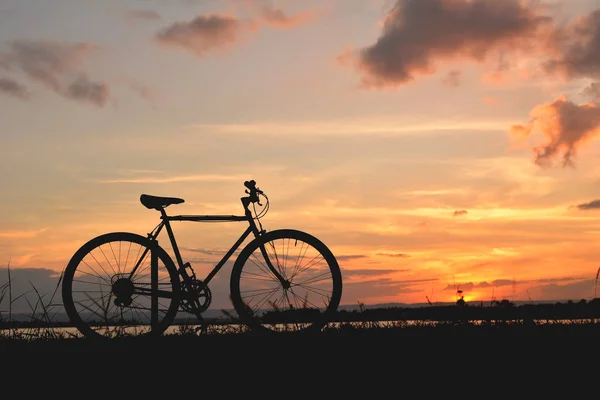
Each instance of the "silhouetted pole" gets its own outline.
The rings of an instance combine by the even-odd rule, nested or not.
[[[157,241],[152,239],[151,244],[151,309],[151,330],[153,331],[157,328],[158,322],[158,252],[156,251]]]

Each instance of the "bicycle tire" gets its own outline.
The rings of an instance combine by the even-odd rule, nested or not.
[[[247,244],[240,253],[234,264],[230,279],[230,288],[231,300],[241,322],[253,331],[261,333],[311,333],[320,332],[331,319],[339,305],[342,293],[342,275],[336,258],[327,246],[317,238],[305,232],[293,229],[280,229],[266,233]],[[261,252],[262,247],[266,248],[269,259],[273,261],[273,265],[289,283],[286,289],[269,269]],[[322,307],[317,304],[318,300],[325,303]],[[256,263],[265,261],[262,265]]]
[[[121,232],[112,232],[93,238],[79,248],[68,263],[63,276],[62,289],[63,304],[68,317],[80,333],[89,338],[112,338],[124,336],[160,336],[172,323],[178,311],[180,295],[180,288],[178,272],[171,258],[165,250],[145,237],[133,233]],[[158,263],[157,295],[153,305],[153,297],[151,265],[152,251],[143,252],[150,249],[153,244]],[[133,265],[132,258],[144,256],[139,268],[133,277],[128,277],[127,267]],[[158,298],[158,292],[165,297]],[[152,317],[155,311],[154,324]]]

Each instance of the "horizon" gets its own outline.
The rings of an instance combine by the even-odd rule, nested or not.
[[[53,293],[59,276],[75,252],[90,239],[104,233],[122,231],[147,235],[159,221],[159,213],[140,204],[140,194],[185,198],[185,203],[169,206],[168,215],[212,214],[241,215],[245,181],[253,179],[270,198],[270,211],[260,220],[267,231],[289,227],[315,235],[333,251],[343,275],[342,305],[399,303],[420,304],[455,302],[458,289],[469,304],[507,298],[514,302],[595,299],[600,262],[600,107],[600,7],[596,0],[525,1],[449,0],[316,0],[120,1],[81,4],[74,0],[5,0],[0,3],[0,119],[2,123],[0,249],[0,286],[8,281],[9,266],[16,294]],[[173,228],[183,255],[201,280],[245,229],[236,222],[220,224],[176,223]],[[212,310],[228,306],[231,259],[209,285],[213,295]],[[165,232],[158,240],[172,256]]]

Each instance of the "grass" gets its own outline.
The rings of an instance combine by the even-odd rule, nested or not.
[[[559,304],[534,308],[516,307],[507,301],[496,302],[488,307],[429,306],[418,309],[369,309],[360,303],[356,311],[339,313],[336,322],[330,324],[316,335],[294,337],[290,336],[268,337],[268,342],[291,341],[296,344],[308,339],[312,341],[318,340],[330,346],[351,341],[354,346],[369,343],[397,343],[425,339],[429,340],[466,339],[482,338],[497,341],[503,338],[525,337],[600,337],[600,301],[587,302],[583,300],[577,303]],[[229,347],[261,342],[261,338],[241,324],[210,325],[186,324],[174,325],[172,330],[158,338],[118,337],[99,346],[97,341],[92,341],[67,330],[54,320],[56,315],[63,310],[62,304],[56,300],[62,280],[61,275],[53,292],[48,295],[40,293],[32,283],[30,291],[14,296],[12,288],[10,262],[7,266],[8,272],[8,281],[0,286],[0,323],[0,350],[98,350],[107,348],[133,348],[147,345],[150,340],[154,347],[173,348],[210,343],[215,349],[222,345]],[[28,321],[13,321],[12,304],[27,295],[33,295],[34,300],[26,297],[31,316]],[[224,316],[234,318],[228,311],[223,310]],[[561,316],[554,319],[549,313]]]

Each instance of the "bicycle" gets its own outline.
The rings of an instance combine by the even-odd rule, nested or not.
[[[184,199],[141,194],[140,201],[146,208],[159,211],[161,222],[146,236],[128,232],[112,232],[95,237],[80,247],[67,264],[63,277],[62,290],[63,304],[71,322],[85,337],[110,338],[122,335],[138,336],[161,336],[172,323],[179,312],[185,312],[203,321],[202,313],[210,307],[212,295],[208,284],[250,235],[254,236],[236,256],[230,276],[230,298],[240,323],[257,332],[268,333],[320,332],[338,308],[342,292],[342,276],[337,260],[328,247],[313,235],[294,229],[279,229],[267,232],[259,221],[269,210],[269,199],[253,180],[244,182],[246,196],[241,198],[245,215],[167,215],[165,210],[168,206],[183,203]],[[190,263],[183,260],[170,223],[176,221],[246,221],[248,227],[203,280],[198,279]],[[156,239],[164,228],[166,229],[177,265]],[[264,208],[259,213],[256,209],[256,204]],[[264,207],[260,197],[266,200]]]

